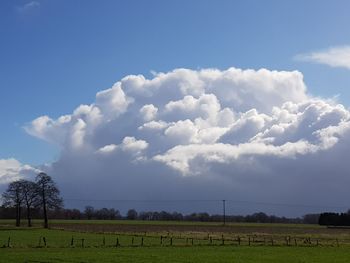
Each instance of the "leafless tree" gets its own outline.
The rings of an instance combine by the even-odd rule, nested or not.
[[[128,209],[127,215],[127,219],[130,220],[136,220],[138,215],[137,211],[134,209],[130,209],[129,211]]]
[[[6,206],[11,206],[16,208],[16,226],[18,227],[20,226],[21,214],[21,208],[23,200],[22,187],[23,187],[20,181],[14,181],[9,184],[7,190],[3,193],[2,198],[3,196],[3,204]]]
[[[95,212],[95,209],[91,206],[86,206],[84,212],[88,220],[91,220]]]
[[[22,187],[21,189],[23,198],[23,201],[26,207],[28,226],[29,227],[33,226],[32,225],[31,218],[31,209],[39,203],[39,198],[38,194],[39,192],[38,185],[35,183],[31,181],[25,180],[21,180],[19,181]]]
[[[59,189],[57,188],[55,183],[51,177],[45,173],[39,173],[36,178],[36,183],[38,187],[38,194],[40,197],[40,203],[42,207],[43,211],[44,221],[44,228],[48,228],[48,211],[46,210],[55,208],[57,209],[62,207],[63,205],[63,201],[60,195]]]

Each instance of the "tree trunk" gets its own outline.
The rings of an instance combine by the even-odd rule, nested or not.
[[[31,227],[32,226],[31,219],[31,214],[30,207],[31,206],[27,205],[27,213],[28,227]]]
[[[46,200],[45,191],[43,191],[43,205],[44,221],[44,228],[48,228],[48,218],[47,213]]]
[[[16,227],[19,227],[20,225],[20,206],[18,203],[16,206]]]
[[[21,221],[21,205],[19,205],[19,207],[18,212],[19,210],[18,215],[18,219],[19,221],[18,222],[20,227]]]

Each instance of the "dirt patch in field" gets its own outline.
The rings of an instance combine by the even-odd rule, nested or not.
[[[90,224],[56,224],[51,226],[54,228],[58,228],[67,230],[87,232],[132,233],[138,233],[142,234],[147,233],[193,233],[201,234],[216,233],[238,235],[236,234],[253,235],[265,235],[263,234],[272,235],[314,235],[337,236],[348,236],[350,239],[350,229],[337,229],[304,227],[284,226],[268,226],[270,225],[262,226],[250,226],[230,225],[226,226],[214,225],[170,225],[134,224]]]

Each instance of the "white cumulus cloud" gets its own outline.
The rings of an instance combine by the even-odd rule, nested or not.
[[[39,172],[39,170],[28,165],[23,164],[21,163],[17,160],[13,158],[9,158],[11,159],[0,159],[0,185],[8,183],[12,181],[30,177],[34,174]]]
[[[159,109],[152,104],[147,104],[149,105],[144,105],[140,110],[141,115],[142,115],[144,120],[146,121],[150,121],[156,118],[156,117],[158,110]]]
[[[156,73],[150,80],[141,75],[129,75],[114,84],[112,88],[97,93],[95,102],[79,106],[70,114],[54,119],[44,115],[27,124],[25,128],[29,134],[60,146],[62,153],[60,159],[51,165],[49,170],[61,183],[68,194],[78,194],[72,185],[84,183],[84,194],[114,194],[119,197],[135,199],[131,192],[142,198],[155,198],[164,196],[196,198],[204,197],[222,199],[222,195],[229,196],[247,193],[247,188],[257,198],[284,196],[286,201],[290,201],[293,195],[292,189],[298,192],[299,198],[307,196],[310,184],[320,192],[313,197],[317,202],[324,191],[338,180],[348,181],[344,157],[349,154],[350,116],[349,110],[337,102],[317,98],[308,93],[301,73],[297,71],[277,71],[230,68],[226,70],[210,69],[195,70],[178,69],[165,73]],[[338,191],[349,197],[345,192]]]

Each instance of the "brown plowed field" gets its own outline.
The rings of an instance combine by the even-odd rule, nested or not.
[[[238,224],[237,225],[233,224],[225,226],[215,225],[195,225],[163,224],[160,225],[156,224],[93,224],[86,223],[82,224],[70,224],[65,223],[63,224],[55,224],[51,226],[54,228],[58,228],[68,230],[87,232],[98,232],[121,233],[139,233],[143,234],[145,233],[192,233],[205,234],[209,233],[228,234],[236,235],[237,234],[242,234],[246,235],[253,234],[261,235],[265,234],[272,235],[310,235],[339,236],[350,237],[350,229],[332,229],[324,227],[311,227],[305,226],[305,227],[290,225],[292,226],[275,224],[257,225],[252,225],[246,224],[242,225]]]

